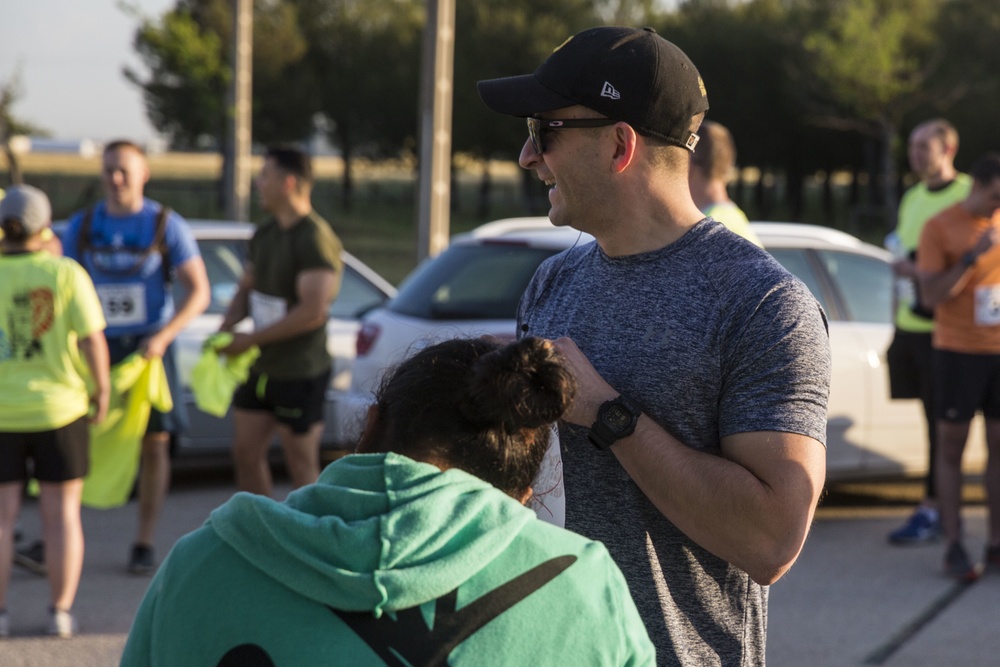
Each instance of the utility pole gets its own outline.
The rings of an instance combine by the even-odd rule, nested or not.
[[[420,158],[418,216],[418,261],[435,256],[448,246],[450,220],[451,148],[455,7],[454,0],[427,0],[427,17],[422,46],[420,119]]]
[[[234,18],[233,65],[234,75],[230,93],[229,122],[226,161],[230,167],[226,172],[226,215],[229,220],[249,221],[251,171],[252,121],[252,94],[253,0],[233,0]]]

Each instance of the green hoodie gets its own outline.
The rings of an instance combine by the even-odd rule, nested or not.
[[[121,665],[560,665],[653,665],[654,651],[622,576],[602,544],[537,520],[534,513],[492,486],[459,470],[445,471],[392,453],[351,455],[327,466],[317,483],[292,492],[284,503],[242,492],[214,511],[203,527],[179,540],[151,583],[135,619]]]

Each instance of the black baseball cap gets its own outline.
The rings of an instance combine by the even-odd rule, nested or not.
[[[558,47],[533,74],[479,81],[477,86],[481,98],[488,107],[501,114],[522,117],[575,105],[585,106],[612,119],[628,123],[640,134],[659,138],[669,143],[693,150],[698,137],[690,131],[691,118],[709,109],[705,86],[695,66],[683,51],[648,28],[596,27],[577,33]]]

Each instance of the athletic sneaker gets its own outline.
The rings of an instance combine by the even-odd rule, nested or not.
[[[6,609],[0,611],[0,638],[5,638],[10,636],[10,624],[9,615]]]
[[[936,509],[925,507],[919,507],[903,525],[889,534],[889,542],[893,544],[913,544],[934,542],[941,538],[941,530],[939,514]]]
[[[130,573],[139,575],[151,573],[155,568],[155,563],[153,549],[151,546],[139,544],[133,544],[128,568]]]
[[[54,608],[49,608],[50,620],[47,631],[49,635],[57,636],[63,638],[72,638],[77,632],[77,625],[76,620],[72,614],[68,611]]]
[[[17,565],[21,566],[40,576],[45,576],[46,572],[44,542],[37,540],[28,546],[15,550],[14,561]]]
[[[959,542],[953,542],[949,546],[945,556],[945,560],[944,567],[947,574],[961,582],[966,583],[970,583],[976,580],[979,576],[979,572],[969,559],[967,552]]]

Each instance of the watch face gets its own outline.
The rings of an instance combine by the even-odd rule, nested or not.
[[[604,416],[604,421],[607,426],[614,431],[618,432],[627,428],[631,422],[632,417],[630,413],[618,405],[610,405]]]

